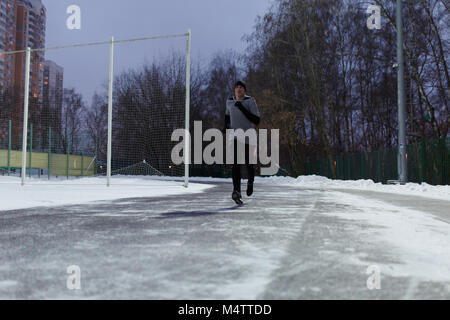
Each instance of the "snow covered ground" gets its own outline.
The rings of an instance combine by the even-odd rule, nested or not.
[[[230,179],[192,178],[190,188],[185,190],[180,181],[158,180],[116,176],[110,189],[98,178],[67,181],[35,181],[21,188],[16,177],[0,180],[0,204],[16,208],[22,206],[34,208],[0,212],[0,298],[11,299],[310,299],[450,299],[450,215],[449,186],[434,186],[414,184],[386,186],[368,181],[332,181],[323,177],[310,176],[297,178],[273,177],[256,179],[254,196],[250,199],[244,196],[245,206],[235,206],[230,197],[232,187]],[[67,268],[71,265],[79,266],[82,273],[82,289],[77,291],[66,289]],[[367,286],[369,268],[376,266],[381,272],[381,289],[370,290]]]
[[[388,185],[380,183],[375,183],[371,180],[333,180],[320,176],[312,175],[310,176],[301,176],[297,178],[285,177],[275,177],[259,178],[258,180],[264,183],[271,183],[309,188],[326,189],[345,189],[364,190],[398,194],[407,195],[413,195],[436,199],[449,200],[450,202],[450,186],[448,185],[435,186],[424,183],[407,183],[404,185]]]
[[[327,195],[329,200],[340,204],[344,209],[326,212],[322,214],[346,220],[359,226],[350,232],[361,233],[361,240],[367,240],[379,242],[381,246],[391,247],[397,259],[402,260],[402,264],[380,264],[382,272],[395,277],[413,277],[417,280],[424,281],[442,281],[446,282],[450,291],[450,252],[449,248],[450,242],[450,200],[448,204],[448,216],[445,220],[433,215],[433,211],[425,211],[412,209],[390,204],[375,198],[370,198],[339,192],[332,192]],[[365,233],[371,228],[375,229],[369,234]],[[360,258],[352,262],[360,262]]]
[[[55,179],[51,180],[39,179],[27,179],[25,185],[21,187],[20,178],[12,177],[0,176],[0,211],[37,207],[40,206],[55,206],[77,204],[82,204],[101,201],[106,201],[123,198],[148,197],[157,197],[173,195],[191,194],[204,191],[212,186],[207,185],[191,183],[188,189],[184,187],[181,181],[157,180],[153,178],[125,177],[112,177],[111,187],[106,187],[106,179],[103,177],[91,177],[87,178],[66,180],[67,179]]]
[[[450,185],[440,185],[436,186],[425,183],[407,183],[404,185],[389,185],[380,183],[376,183],[372,180],[334,180],[321,176],[312,175],[308,176],[300,176],[297,178],[278,176],[264,177],[256,177],[256,183],[282,185],[312,189],[331,190],[344,189],[363,190],[403,195],[412,195],[435,199],[446,200],[450,200]],[[192,177],[191,180],[198,182],[231,182],[231,179],[204,177]]]
[[[64,178],[48,180],[44,179],[27,179],[25,186],[21,187],[19,178],[13,177],[0,176],[0,210],[8,210],[28,208],[39,206],[52,206],[89,203],[95,201],[105,201],[123,198],[140,197],[156,197],[180,194],[189,194],[204,191],[212,186],[203,183],[222,182],[231,182],[231,179],[200,177],[192,177],[190,186],[186,189],[182,184],[183,178],[115,176],[112,179],[111,187],[105,188],[106,181],[104,177],[73,179],[68,180]],[[345,189],[364,190],[416,196],[445,200],[450,200],[450,186],[434,186],[426,184],[410,183],[403,185],[384,185],[380,183],[375,183],[371,180],[346,181],[342,180],[331,180],[327,178],[318,176],[301,176],[297,178],[285,177],[256,177],[257,183],[283,185],[314,189]]]

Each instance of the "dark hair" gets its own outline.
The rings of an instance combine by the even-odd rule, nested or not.
[[[247,91],[246,86],[246,84],[242,81],[237,81],[235,84],[234,88],[239,87],[237,86],[241,86],[243,87],[245,91]]]

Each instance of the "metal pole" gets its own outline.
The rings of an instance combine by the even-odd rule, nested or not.
[[[114,37],[111,37],[110,54],[110,58],[109,81],[109,85],[108,108],[108,130],[107,153],[107,186],[110,187],[111,173],[111,161],[112,153],[111,149],[112,145],[112,120],[113,98],[113,89],[114,55]]]
[[[70,153],[70,132],[66,130],[67,134],[66,133],[67,145],[66,167],[66,173],[67,181],[69,178],[69,169],[70,165],[69,161]]]
[[[185,138],[185,180],[184,187],[188,188],[189,184],[189,174],[190,152],[190,136],[189,131],[190,125],[189,127],[190,119],[190,88],[191,66],[191,29],[189,29],[187,36],[187,54],[186,77],[186,95],[185,118],[185,133],[186,131]]]
[[[420,181],[421,183],[425,182],[426,176],[426,168],[425,147],[426,140],[424,139],[423,138],[420,142],[420,158],[421,168]]]
[[[10,176],[11,166],[11,132],[12,122],[13,121],[9,120],[9,124],[8,141],[8,176]]]
[[[84,174],[84,170],[83,172],[84,168],[84,136],[85,135],[81,134],[81,147],[82,149],[81,154],[82,152],[81,157],[81,175],[83,178]]]
[[[406,147],[406,130],[405,101],[404,78],[404,68],[403,45],[403,34],[402,11],[402,4],[401,0],[397,0],[397,15],[396,19],[397,35],[397,52],[398,74],[398,114],[399,128],[398,135],[399,133],[398,142],[399,146],[398,151],[398,155],[399,159],[398,164],[398,176],[400,184],[405,184],[407,181],[407,170]]]
[[[30,124],[30,143],[29,160],[29,176],[31,179],[32,163],[32,157],[33,139],[33,124]]]
[[[48,159],[48,180],[52,179],[51,178],[51,144],[52,140],[51,137],[52,133],[52,129],[53,128],[49,127],[49,138]]]
[[[96,136],[96,143],[95,150],[94,167],[94,175],[98,174],[97,173],[97,167],[98,151],[98,136]]]
[[[377,155],[378,156],[377,163],[377,182],[382,183],[382,149],[380,148]]]
[[[27,141],[28,115],[29,99],[29,94],[30,72],[30,64],[31,50],[28,46],[26,52],[25,74],[24,97],[24,115],[23,124],[22,159],[21,168],[22,166],[21,173],[21,181],[22,187],[25,183],[26,171],[26,163]]]

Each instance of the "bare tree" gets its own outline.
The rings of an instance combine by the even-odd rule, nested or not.
[[[74,88],[63,90],[63,100],[62,111],[61,128],[58,128],[59,130],[61,146],[60,146],[64,153],[72,153],[79,152],[80,146],[80,137],[82,126],[83,113],[85,109],[85,106],[81,94],[76,92]]]

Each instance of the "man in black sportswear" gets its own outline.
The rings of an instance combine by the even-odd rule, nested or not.
[[[246,94],[246,85],[242,80],[235,83],[235,95],[227,100],[226,104],[225,125],[225,129],[242,129],[244,132],[250,129],[256,129],[260,122],[259,111],[255,99],[247,95]],[[241,141],[234,136],[234,160],[232,168],[233,188],[232,199],[238,204],[242,204],[241,187],[241,167],[246,166],[248,175],[247,194],[250,197],[253,193],[253,188],[255,173],[255,168],[253,164],[250,164],[250,152],[256,153],[257,147],[253,142],[246,138],[245,141]],[[241,143],[245,144],[245,165],[238,164],[237,157],[237,143]]]

